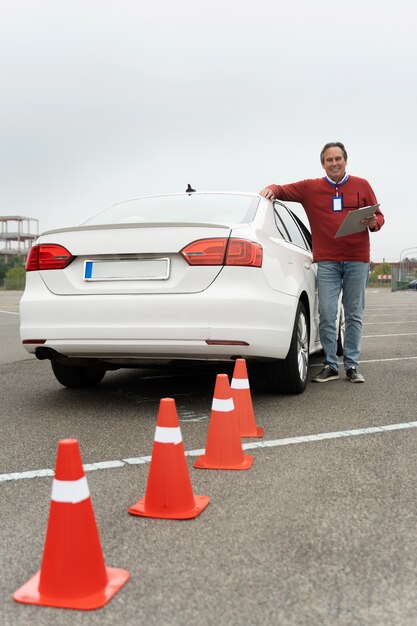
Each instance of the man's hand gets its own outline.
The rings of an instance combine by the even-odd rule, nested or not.
[[[274,200],[275,198],[275,196],[272,190],[267,187],[258,193],[262,196],[270,200]]]
[[[369,228],[375,228],[377,221],[376,215],[375,214],[371,216],[362,220],[360,222]]]

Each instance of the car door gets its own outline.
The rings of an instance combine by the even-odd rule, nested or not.
[[[311,309],[310,314],[310,345],[313,347],[319,345],[319,327],[318,308],[317,285],[317,266],[313,263],[312,254],[312,245],[311,234],[298,217],[283,204],[278,201],[274,201],[274,216],[276,227],[288,245],[288,251],[293,257],[293,261],[288,261],[301,265],[303,269],[303,282],[308,295]]]

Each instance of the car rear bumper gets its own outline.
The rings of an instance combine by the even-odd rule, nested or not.
[[[285,358],[288,352],[298,297],[271,290],[266,283],[262,272],[245,268],[233,268],[234,282],[223,272],[209,288],[199,294],[177,294],[56,296],[48,290],[37,272],[28,273],[25,292],[20,303],[21,329],[21,340],[45,340],[42,345],[70,358],[96,358],[121,363],[134,364],[134,360],[155,359],[159,360],[186,359],[226,360],[238,355],[248,358]],[[23,344],[29,353],[35,353],[37,344]],[[233,345],[217,345],[216,341],[238,342]]]

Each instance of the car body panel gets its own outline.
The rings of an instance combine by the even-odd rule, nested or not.
[[[35,272],[28,274],[28,287],[21,301],[21,340],[36,338],[46,339],[45,347],[50,347],[67,356],[116,357],[120,359],[125,354],[131,358],[145,356],[149,359],[154,353],[159,359],[166,353],[167,359],[180,358],[224,359],[237,352],[255,358],[285,358],[289,345],[288,328],[293,322],[297,299],[293,296],[269,290],[262,276],[253,268],[224,268],[211,288],[199,294],[198,300],[193,294],[150,294],[139,299],[135,294],[121,294],[117,309],[124,313],[116,315],[112,296],[92,295],[87,298],[76,296],[58,296],[47,291],[41,277]],[[245,342],[248,346],[208,346],[206,340],[234,341]],[[36,345],[25,345],[28,351],[34,352]],[[258,322],[262,309],[262,328]],[[229,289],[232,279],[235,289]]]
[[[231,230],[229,226],[189,224],[180,226],[168,224],[147,227],[132,225],[128,228],[120,228],[116,225],[112,228],[79,229],[59,231],[41,235],[36,243],[58,243],[68,249],[76,258],[64,270],[45,270],[40,273],[47,288],[56,295],[79,295],[168,292],[173,293],[190,293],[202,291],[209,286],[221,270],[221,266],[191,267],[178,252],[192,241],[206,238],[229,237]],[[85,262],[115,262],[120,261],[120,265],[129,260],[135,260],[139,264],[158,259],[169,259],[169,277],[160,280],[150,279],[129,279],[121,270],[121,280],[98,281],[94,282],[85,280]]]
[[[22,342],[39,341],[39,343],[24,343],[25,349],[32,354],[41,346],[69,359],[96,359],[103,363],[130,366],[150,362],[166,362],[178,359],[223,361],[241,357],[257,360],[285,359],[289,350],[298,305],[301,299],[309,311],[311,353],[319,349],[318,330],[316,274],[310,250],[283,239],[276,225],[272,203],[256,194],[233,194],[239,196],[249,196],[256,203],[257,209],[250,223],[240,223],[235,218],[227,223],[192,222],[177,224],[164,222],[147,224],[91,225],[45,232],[35,243],[51,243],[63,245],[76,257],[64,270],[28,271],[26,286],[20,305]],[[245,239],[259,243],[263,250],[262,267],[228,266],[189,266],[179,251],[193,241],[212,237],[228,237]],[[117,280],[85,280],[85,263],[89,261],[114,263],[158,259],[169,258],[170,274],[168,278],[143,280],[130,276]]]

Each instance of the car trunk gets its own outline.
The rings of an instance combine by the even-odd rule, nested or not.
[[[141,225],[124,225],[86,226],[70,229],[60,229],[42,234],[38,240],[38,244],[58,244],[63,246],[75,257],[65,269],[41,270],[40,274],[48,289],[53,293],[59,295],[93,294],[98,295],[173,293],[193,293],[200,292],[208,288],[222,270],[222,265],[190,266],[180,253],[181,249],[195,240],[230,237],[231,227],[224,225],[189,223],[179,224],[165,223]]]

